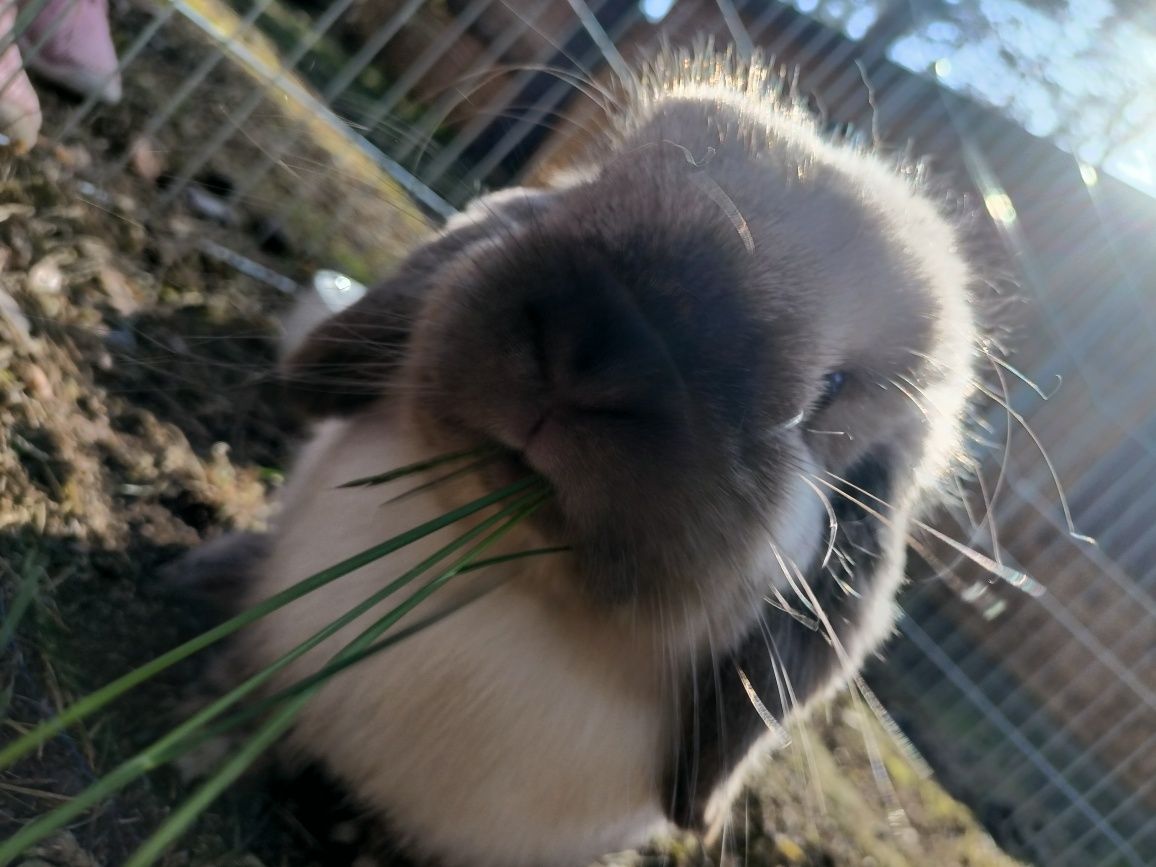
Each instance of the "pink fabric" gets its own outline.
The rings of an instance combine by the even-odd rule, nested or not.
[[[107,0],[47,0],[21,38],[21,45],[27,67],[42,77],[81,96],[99,95],[105,102],[116,103],[121,99],[122,85],[117,69],[118,61],[109,26]],[[39,0],[17,0],[22,8],[30,8]]]
[[[8,141],[8,145],[18,152],[23,152],[31,148],[36,142],[42,122],[41,108],[37,95],[24,70],[24,66],[19,47],[13,42],[0,52],[0,132]],[[12,0],[0,0],[0,46],[13,34],[17,16],[17,9]]]

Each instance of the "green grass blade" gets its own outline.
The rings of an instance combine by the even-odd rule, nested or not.
[[[29,552],[24,561],[19,584],[8,611],[0,627],[0,654],[4,651],[14,638],[19,624],[34,600],[45,573],[44,567],[36,554]]]
[[[339,489],[358,487],[378,486],[424,470],[429,469],[457,460],[469,457],[489,456],[497,453],[497,448],[483,447],[448,454],[420,461],[394,469],[384,473],[352,480],[339,485]]]
[[[260,687],[276,673],[320,644],[454,552],[465,546],[504,519],[521,520],[528,502],[539,504],[549,495],[538,490],[527,494],[440,549],[330,624],[250,678],[194,715],[148,747],[126,761],[68,802],[26,826],[0,846],[0,865],[5,865],[30,846],[52,834],[112,793],[146,773],[176,758],[201,740],[196,738],[198,730]]]
[[[497,452],[492,452],[477,460],[469,462],[465,465],[415,486],[385,501],[384,505],[390,505],[410,498],[418,494],[432,489],[452,480],[472,473],[494,460],[497,456]]]
[[[413,624],[341,661],[331,663],[312,675],[228,717],[199,736],[198,743],[218,736],[246,722],[259,717],[271,708],[370,656],[375,654],[448,617],[500,586],[503,581],[458,600],[452,605]],[[514,560],[570,551],[569,547],[560,546],[534,549],[473,561],[459,570],[457,574],[464,574]]]
[[[378,652],[396,644],[455,613],[500,586],[502,581],[460,599],[452,605],[416,622],[411,625],[339,662],[332,662],[313,674],[269,696],[249,705],[199,733],[189,749],[194,749],[202,743],[226,733],[249,721],[263,717],[269,710],[323,682],[343,670]],[[477,563],[460,570],[459,575],[473,570]]]
[[[291,726],[299,711],[323,684],[324,680],[312,684],[273,715],[233,758],[229,760],[167,819],[162,825],[130,858],[124,867],[148,867],[182,834],[209,804]],[[475,546],[456,562],[360,634],[332,659],[331,664],[347,661],[372,648],[380,636],[465,568],[483,551],[495,543],[542,504],[550,496],[547,491],[538,496],[527,498],[498,518],[507,518],[505,523]],[[395,636],[384,640],[394,643],[401,639]],[[485,522],[490,526],[497,521],[492,518]]]
[[[563,553],[573,551],[569,546],[553,546],[526,550],[476,561],[464,568],[462,572],[469,572],[479,570],[503,563],[515,560],[558,553]]]
[[[313,674],[221,722],[218,726],[204,732],[202,740],[207,740],[260,715],[271,707],[319,685],[341,671],[409,637],[458,611],[495,588],[489,587],[482,591],[469,595],[443,610],[431,615],[380,641],[343,654]],[[454,575],[473,571],[482,567],[537,554],[569,550],[565,548],[536,549],[477,561],[475,557],[512,526],[542,504],[548,495],[518,501],[499,514],[487,526],[476,528],[482,530],[525,506],[526,513],[514,515],[509,525],[499,529],[491,539],[485,540],[458,563],[429,583],[439,586]],[[367,630],[371,640],[394,623],[396,608]],[[416,604],[433,592],[428,584],[418,592]],[[439,551],[439,560],[444,558]]]
[[[495,515],[489,522],[491,526],[505,517],[506,522],[464,555],[457,562],[421,588],[365,630],[333,658],[335,662],[342,661],[368,648],[386,631],[433,593],[457,575],[481,553],[495,543],[514,527],[542,505],[550,496],[549,492],[543,491],[536,496],[527,497],[513,506],[503,515]]]
[[[167,818],[160,828],[129,858],[123,867],[141,867],[155,863],[167,847],[186,831],[199,815],[267,749],[273,745],[291,726],[301,708],[311,696],[306,693],[284,707],[215,774],[201,786]]]
[[[104,707],[120,696],[175,664],[229,636],[250,623],[334,580],[405,546],[540,482],[531,477],[474,501],[349,558],[338,564],[314,575],[171,650],[74,703],[55,717],[42,723],[4,748],[0,752],[0,771],[6,768],[63,730]]]
[[[42,840],[69,823],[72,819],[98,804],[110,795],[156,765],[144,768],[138,765],[130,767],[127,763],[118,767],[76,796],[63,806],[27,825],[0,845],[0,865],[9,865],[29,847]]]

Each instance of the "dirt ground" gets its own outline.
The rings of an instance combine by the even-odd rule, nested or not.
[[[225,63],[211,71],[204,91],[143,141],[139,131],[207,48],[190,26],[166,26],[127,78],[124,104],[86,119],[63,144],[47,137],[33,156],[0,160],[0,743],[203,628],[211,616],[165,590],[159,577],[163,565],[195,544],[227,530],[262,526],[298,428],[282,410],[271,373],[276,320],[290,296],[206,254],[204,241],[215,239],[294,280],[305,279],[317,265],[340,265],[362,279],[387,267],[425,228],[401,192],[344,150],[324,147],[305,121],[284,106],[262,105],[229,147],[201,173],[197,196],[154,213],[166,177],[252,88],[252,79]],[[921,776],[876,722],[845,702],[812,722],[755,782],[736,808],[735,834],[707,854],[692,841],[676,841],[665,856],[679,863],[880,867],[884,865],[1010,865],[963,807]],[[246,780],[213,807],[162,863],[169,865],[294,865],[347,863],[351,851],[329,839],[333,799],[324,782],[308,777],[287,782],[265,772]],[[134,692],[89,724],[77,727],[0,777],[0,838],[65,800],[172,725],[182,693],[203,668],[195,659]],[[163,768],[92,811],[51,844],[29,854],[25,867],[119,865],[187,791],[174,772]],[[300,139],[262,188],[230,205],[220,186],[238,182],[261,154],[288,132]],[[75,106],[42,88],[50,132]],[[326,228],[327,203],[350,200],[350,227]],[[148,20],[134,5],[118,19],[122,44]],[[296,193],[302,206],[285,207]]]

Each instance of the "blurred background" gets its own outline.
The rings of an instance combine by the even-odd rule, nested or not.
[[[125,660],[65,628],[133,588],[134,574],[218,528],[259,520],[264,494],[278,483],[288,422],[266,404],[269,351],[256,343],[275,311],[321,267],[371,282],[427,231],[480,191],[533,180],[576,159],[604,121],[594,94],[665,39],[682,45],[705,33],[745,54],[765,50],[833,132],[925,158],[938,184],[964,197],[977,214],[976,249],[991,276],[989,311],[1012,364],[983,372],[993,400],[976,418],[978,475],[940,530],[1024,575],[1018,583],[999,580],[975,560],[926,538],[902,604],[899,634],[865,678],[902,733],[907,763],[872,767],[883,828],[894,827],[905,773],[929,771],[1014,858],[1049,867],[1156,866],[1156,98],[1156,8],[1146,0],[248,0],[113,0],[108,13],[123,92],[113,106],[99,85],[65,96],[37,81],[44,126],[31,156],[4,164],[0,187],[0,323],[5,328],[0,470],[10,474],[0,526],[12,552],[11,587],[36,568],[62,586],[64,571],[79,573],[66,597],[45,591],[33,613],[55,638],[23,645],[9,693],[37,708],[49,701],[44,672],[58,666],[75,689],[95,673],[69,673],[85,652],[114,670]],[[109,750],[96,735],[70,761],[82,777]],[[44,805],[24,794],[6,816],[13,822]],[[51,35],[21,45],[28,68]],[[14,28],[30,27],[38,4],[28,0]]]

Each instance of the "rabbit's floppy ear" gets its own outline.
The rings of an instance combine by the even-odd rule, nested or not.
[[[311,417],[349,414],[374,401],[387,391],[394,372],[403,359],[410,331],[430,285],[440,268],[478,241],[500,237],[539,214],[553,196],[549,191],[518,188],[478,198],[466,211],[451,218],[441,234],[409,255],[394,274],[344,310],[324,320],[290,348],[279,367],[289,400]]]

